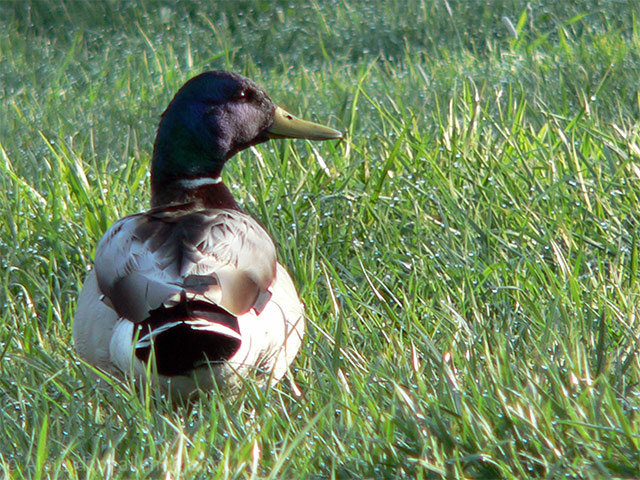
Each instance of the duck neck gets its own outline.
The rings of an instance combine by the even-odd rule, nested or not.
[[[151,208],[188,203],[195,203],[204,208],[222,208],[243,211],[226,185],[222,182],[222,178],[219,175],[215,177],[204,176],[182,179],[178,179],[166,185],[159,186],[152,183]]]

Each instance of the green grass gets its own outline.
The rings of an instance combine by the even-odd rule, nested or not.
[[[640,331],[640,7],[633,1],[521,2],[313,2],[295,7],[289,2],[182,3],[68,0],[0,3],[0,178],[2,286],[0,290],[0,468],[3,478],[599,478],[640,476],[640,371],[638,339]],[[296,280],[308,314],[308,335],[291,373],[303,395],[297,399],[288,381],[263,392],[250,383],[239,396],[203,395],[192,409],[174,408],[161,398],[94,375],[74,354],[70,330],[75,302],[99,237],[118,217],[147,207],[148,163],[159,114],[184,80],[210,67],[230,69],[249,75],[265,86],[275,100],[304,117],[326,122],[349,133],[343,143],[272,142],[238,155],[226,168],[225,177],[247,210],[262,221],[278,243],[281,258]],[[508,16],[518,36],[512,36],[501,17]]]

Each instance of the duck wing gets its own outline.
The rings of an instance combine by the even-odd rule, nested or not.
[[[240,211],[224,209],[191,210],[183,208],[170,207],[156,209],[126,217],[117,222],[105,233],[96,250],[95,269],[99,287],[104,296],[103,301],[123,317],[134,323],[144,322],[155,309],[175,307],[182,304],[198,305],[200,310],[210,304],[238,316],[254,309],[259,313],[270,297],[269,287],[276,275],[276,251],[272,239],[255,220]]]

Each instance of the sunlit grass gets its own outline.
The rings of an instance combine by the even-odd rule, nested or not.
[[[138,3],[67,1],[54,6],[46,1],[0,5],[0,182],[2,275],[0,337],[0,468],[5,478],[400,478],[599,478],[640,476],[638,317],[640,307],[639,236],[640,189],[640,58],[639,7],[633,2],[571,2],[550,8],[523,2],[312,2],[293,8],[289,2],[244,2],[205,6],[189,1],[172,7],[149,0]],[[80,364],[72,349],[71,322],[78,293],[100,235],[118,217],[147,207],[148,165],[157,119],[174,92],[188,78],[211,67],[237,70],[259,81],[278,103],[305,117],[325,122],[348,133],[341,143],[272,142],[239,154],[226,168],[224,177],[246,209],[270,230],[307,306],[308,335],[291,374],[303,394],[298,399],[287,380],[265,393],[249,382],[240,396],[205,395],[191,408],[175,408],[149,391],[139,393]]]

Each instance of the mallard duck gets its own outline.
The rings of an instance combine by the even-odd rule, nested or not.
[[[151,208],[145,212],[126,216],[110,227],[97,245],[94,267],[85,280],[78,302],[73,325],[74,345],[79,356],[95,367],[122,376],[132,375],[137,379],[157,378],[163,389],[185,397],[199,388],[206,390],[249,377],[264,384],[281,380],[298,351],[304,334],[303,306],[288,271],[277,261],[276,246],[261,224],[244,212],[220,177],[225,163],[237,152],[270,139],[301,138],[316,140],[341,139],[340,131],[300,119],[275,105],[263,89],[247,78],[230,72],[212,71],[193,77],[178,91],[162,115],[155,141],[151,165]]]

